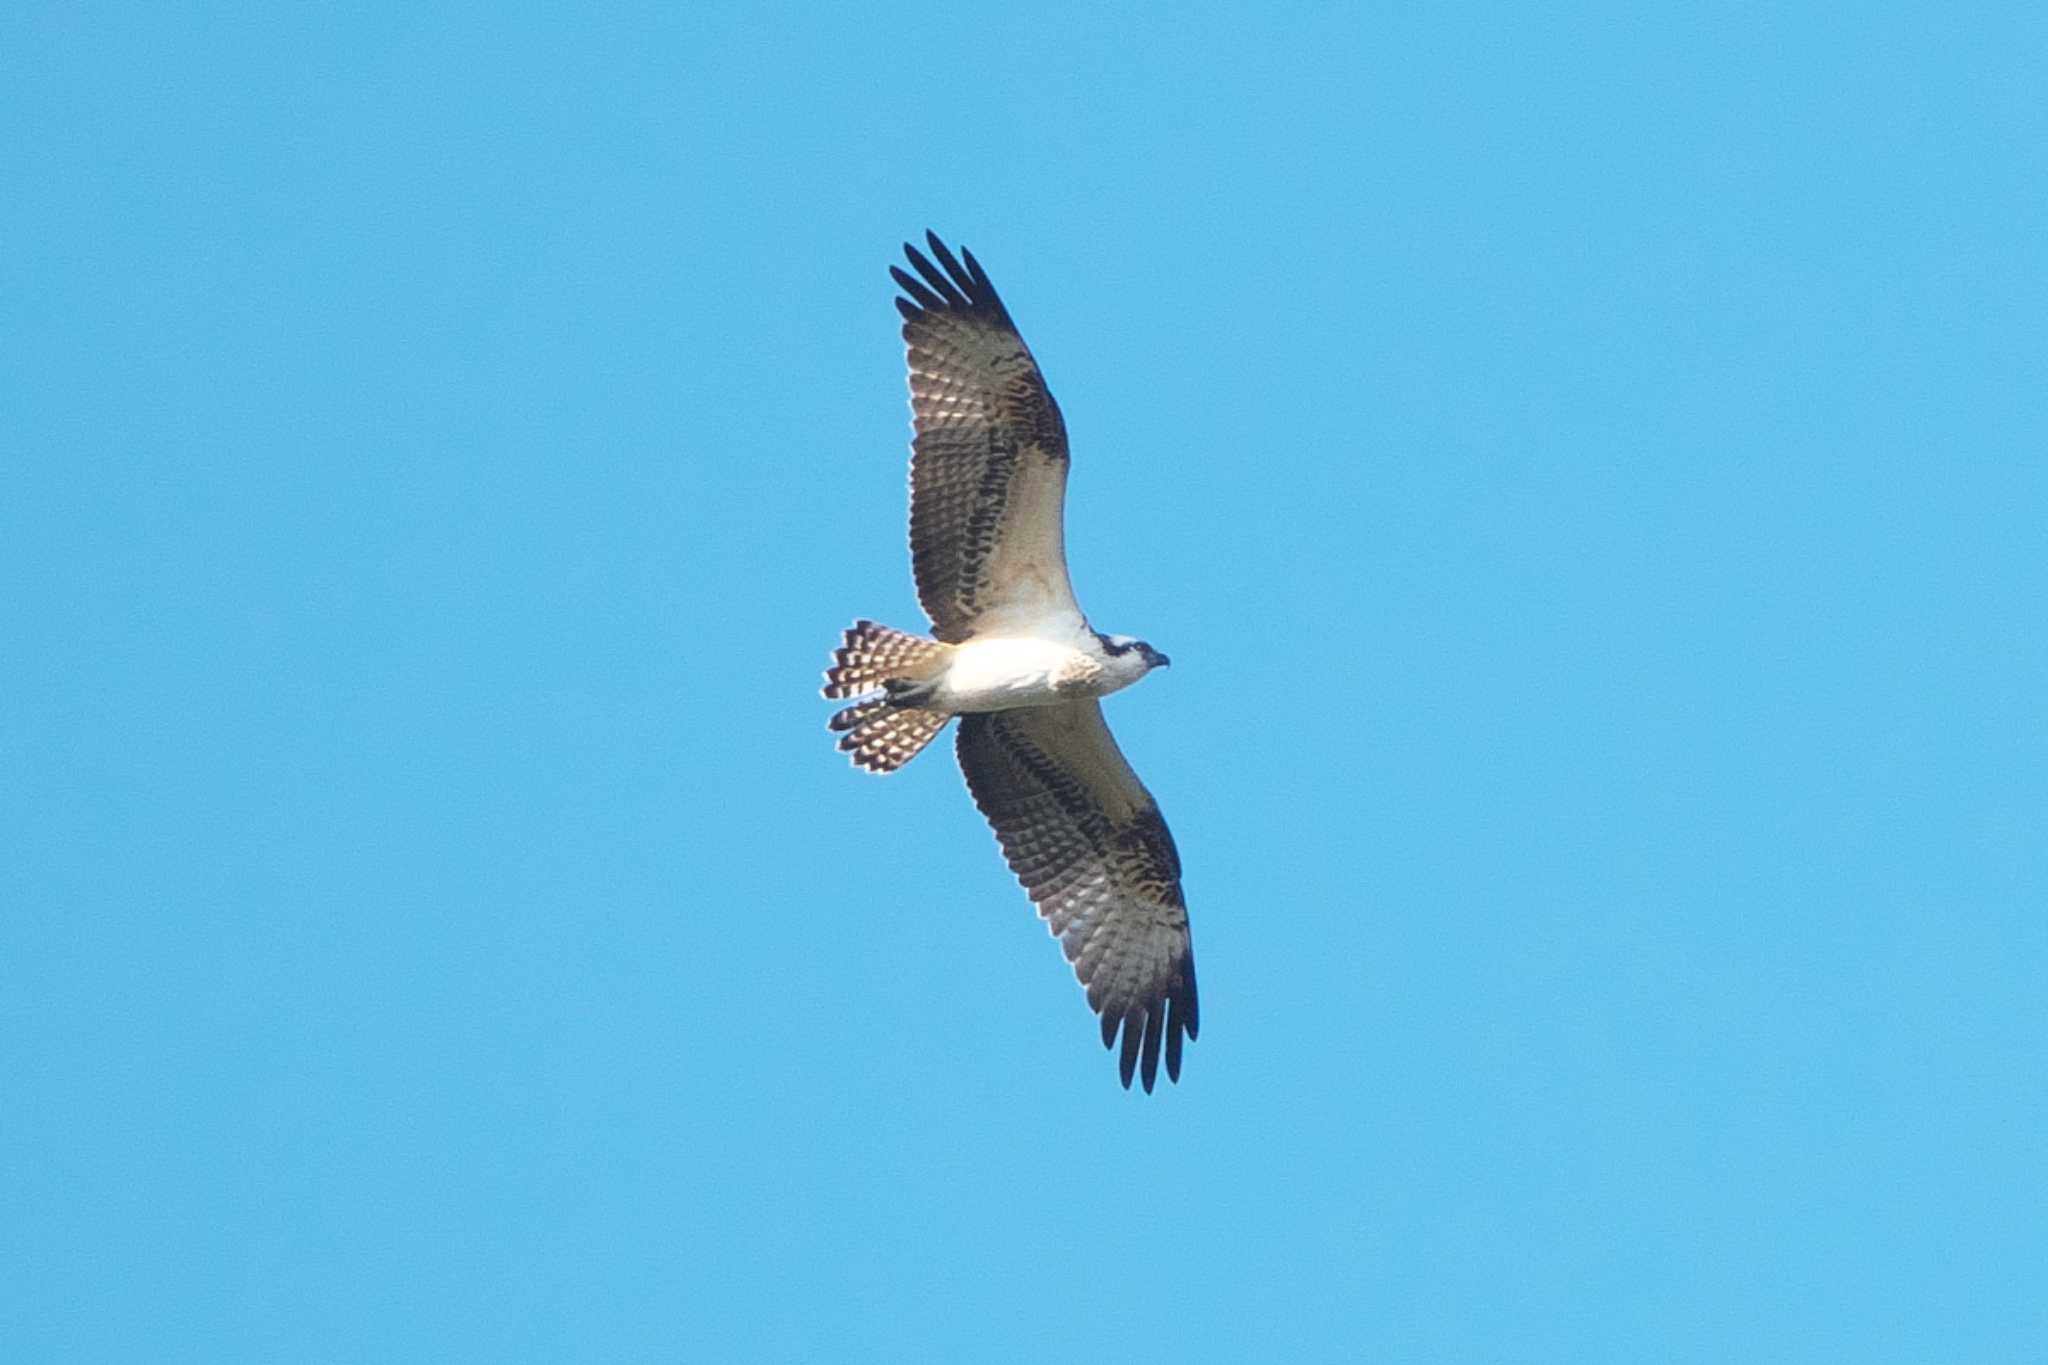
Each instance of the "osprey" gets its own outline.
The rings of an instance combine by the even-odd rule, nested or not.
[[[1163,1047],[1168,1078],[1178,1080],[1183,1042],[1198,1035],[1197,987],[1177,850],[1158,808],[1110,735],[1098,701],[1170,661],[1142,640],[1094,631],[1076,602],[1065,562],[1062,512],[1069,457],[1063,418],[1033,358],[980,264],[964,247],[958,257],[928,232],[933,260],[906,243],[912,273],[892,266],[907,349],[914,436],[911,470],[910,542],[917,595],[933,626],[930,638],[860,620],[845,633],[822,695],[851,701],[829,721],[857,767],[888,774],[911,760],[957,715],[956,753],[972,797],[993,827],[1007,862],[1065,950],[1110,1048],[1121,1031],[1120,1075],[1127,1089],[1136,1071],[1150,1093]]]

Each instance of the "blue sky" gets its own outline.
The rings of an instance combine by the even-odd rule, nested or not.
[[[0,21],[0,649],[0,1075],[0,1332],[21,1361],[1005,1359],[2030,1362],[2048,1355],[2048,1091],[2048,534],[2047,24],[2033,7],[1434,8],[605,6],[562,12],[375,6],[12,6]],[[887,265],[928,226],[975,248],[1040,356],[1074,435],[1069,552],[1094,623],[1151,639],[1176,662],[1107,709],[1178,835],[1202,965],[1203,1029],[1176,1088],[1123,1092],[1076,990],[940,750],[879,781],[833,752],[817,672],[855,615],[920,626],[903,541],[906,405]]]

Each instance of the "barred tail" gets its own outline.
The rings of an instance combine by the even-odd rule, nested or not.
[[[834,699],[851,698],[882,689],[891,678],[919,682],[931,681],[942,671],[950,647],[923,637],[899,631],[862,619],[845,632],[844,641],[834,654],[834,667],[827,671],[823,696]]]
[[[944,670],[950,646],[863,620],[847,631],[827,673],[824,697],[855,700],[830,718],[830,729],[846,732],[838,743],[856,765],[876,773],[892,772],[912,759],[943,729],[951,715],[915,704],[930,696],[931,686]]]
[[[855,765],[876,773],[894,772],[914,757],[942,730],[951,717],[947,713],[911,706],[902,706],[885,699],[857,703],[836,713],[829,723],[831,729],[846,731],[837,747],[849,753]]]

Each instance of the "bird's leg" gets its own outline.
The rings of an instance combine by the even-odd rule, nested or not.
[[[891,706],[908,708],[922,706],[930,701],[936,689],[936,682],[891,677],[883,680],[882,686],[886,699]]]

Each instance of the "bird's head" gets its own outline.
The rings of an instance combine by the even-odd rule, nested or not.
[[[1109,635],[1098,632],[1097,636],[1105,653],[1113,659],[1128,662],[1134,660],[1142,662],[1146,671],[1170,665],[1170,658],[1146,642],[1127,635]]]

